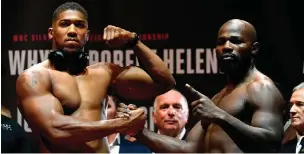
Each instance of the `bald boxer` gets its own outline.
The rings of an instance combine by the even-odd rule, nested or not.
[[[196,152],[237,153],[242,152],[246,153],[257,152],[274,152],[279,149],[283,133],[282,117],[283,101],[282,96],[277,88],[271,79],[256,69],[255,64],[255,57],[259,49],[259,44],[257,41],[256,30],[251,24],[243,20],[233,19],[223,24],[218,33],[216,49],[221,70],[225,73],[227,81],[227,85],[210,100],[210,99],[197,91],[189,85],[185,87],[198,99],[192,103],[192,114],[201,119],[192,129],[187,137],[186,141],[182,141],[166,136],[160,135],[146,129],[138,133],[135,137],[152,149],[155,152]]]
[[[133,49],[143,69],[133,66],[123,67],[110,63],[98,63],[87,67],[87,56],[84,49],[89,37],[88,22],[88,15],[86,10],[77,3],[72,2],[68,2],[59,6],[54,12],[51,26],[48,30],[48,36],[52,41],[52,51],[47,60],[33,66],[21,73],[16,82],[16,89],[19,101],[18,106],[32,130],[34,135],[39,139],[41,147],[41,152],[107,152],[108,146],[100,139],[116,132],[123,132],[128,134],[127,129],[135,130],[144,127],[145,119],[144,110],[138,109],[130,112],[129,118],[124,116],[115,119],[107,120],[103,120],[107,117],[101,117],[101,112],[105,115],[106,103],[101,108],[100,103],[108,93],[118,96],[123,99],[140,101],[152,98],[167,91],[173,87],[175,82],[166,65],[160,58],[139,40],[136,34],[115,26],[107,26],[104,30],[103,38],[107,44],[115,48],[123,46]]]

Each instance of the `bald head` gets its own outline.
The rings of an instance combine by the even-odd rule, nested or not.
[[[250,41],[255,42],[257,40],[257,36],[256,31],[253,25],[246,21],[239,19],[231,19],[224,23],[221,27],[218,34],[222,33],[224,31],[230,31],[241,32],[241,34],[248,38]]]
[[[217,38],[216,46],[216,50],[219,60],[219,64],[221,69],[225,74],[230,75],[235,75],[235,73],[240,75],[244,75],[249,69],[254,68],[255,58],[259,50],[259,43],[257,42],[256,31],[254,27],[248,22],[243,20],[237,19],[233,19],[224,23],[219,30]],[[225,56],[229,56],[233,58],[230,60],[225,60]]]

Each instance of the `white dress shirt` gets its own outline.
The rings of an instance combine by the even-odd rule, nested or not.
[[[113,143],[109,143],[110,150],[110,154],[119,154],[120,144],[120,135],[118,132],[115,138],[112,142]]]
[[[296,133],[297,137],[297,141],[296,150],[296,154],[300,154],[299,153],[302,148],[301,141],[303,140],[304,136],[301,136],[297,133],[299,132]]]

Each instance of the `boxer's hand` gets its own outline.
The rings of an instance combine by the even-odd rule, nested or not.
[[[103,38],[109,46],[114,47],[120,47],[125,44],[134,39],[134,33],[131,32],[123,29],[122,28],[111,25],[109,25],[105,28],[104,29]]]
[[[138,107],[134,104],[129,104],[128,107],[129,110],[136,110],[137,108]]]
[[[216,106],[208,97],[202,94],[196,90],[188,84],[185,85],[187,90],[197,97],[201,98],[197,100],[192,102],[192,104],[191,104],[193,108],[192,111],[193,116],[196,116],[200,118],[203,126],[206,126],[206,124],[214,122],[218,122],[216,121],[222,116],[224,111]]]
[[[120,103],[118,107],[117,108],[116,117],[121,118],[129,118],[131,114],[128,106],[123,103]]]
[[[128,107],[126,104],[122,103],[120,103],[117,109],[116,117],[123,118],[129,118],[130,116],[130,111],[132,110],[136,110],[137,108],[137,106],[133,104],[129,104]]]
[[[125,130],[124,128],[121,132],[122,133],[126,135],[130,135],[131,136],[140,130],[142,130],[144,127],[146,121],[146,117],[145,112],[143,109],[139,108],[135,110],[133,110],[130,112],[131,114],[126,124]]]
[[[144,109],[140,108],[138,108],[138,109],[130,111],[130,116],[128,120],[129,120],[128,126],[132,127],[138,124],[142,124],[143,121],[144,123],[146,119],[146,115]]]

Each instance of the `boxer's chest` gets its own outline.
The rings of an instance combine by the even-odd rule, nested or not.
[[[247,95],[246,88],[244,87],[239,87],[227,93],[219,93],[213,100],[214,103],[220,108],[231,115],[246,123],[250,124],[252,118],[253,110],[252,108],[247,101],[248,93]],[[207,152],[212,152],[212,150],[220,150],[216,152],[236,151],[240,150],[238,148],[233,141],[225,131],[219,125],[215,124],[210,124],[207,130],[206,136],[204,144],[207,148],[206,147]]]
[[[101,78],[101,74],[91,73],[81,76],[72,76],[66,73],[58,72],[53,72],[52,76],[52,92],[55,97],[60,101],[64,110],[65,114],[79,114],[83,115],[88,113],[82,113],[85,112],[100,112],[100,108],[102,107],[102,102],[107,92],[108,82],[104,79]]]
[[[220,93],[214,100],[214,102],[217,106],[225,111],[231,115],[236,117],[239,118],[243,115],[244,110],[245,110],[251,107],[248,106],[247,100],[248,94],[247,96],[246,89],[243,87],[239,87],[234,89],[229,92],[225,93]]]

